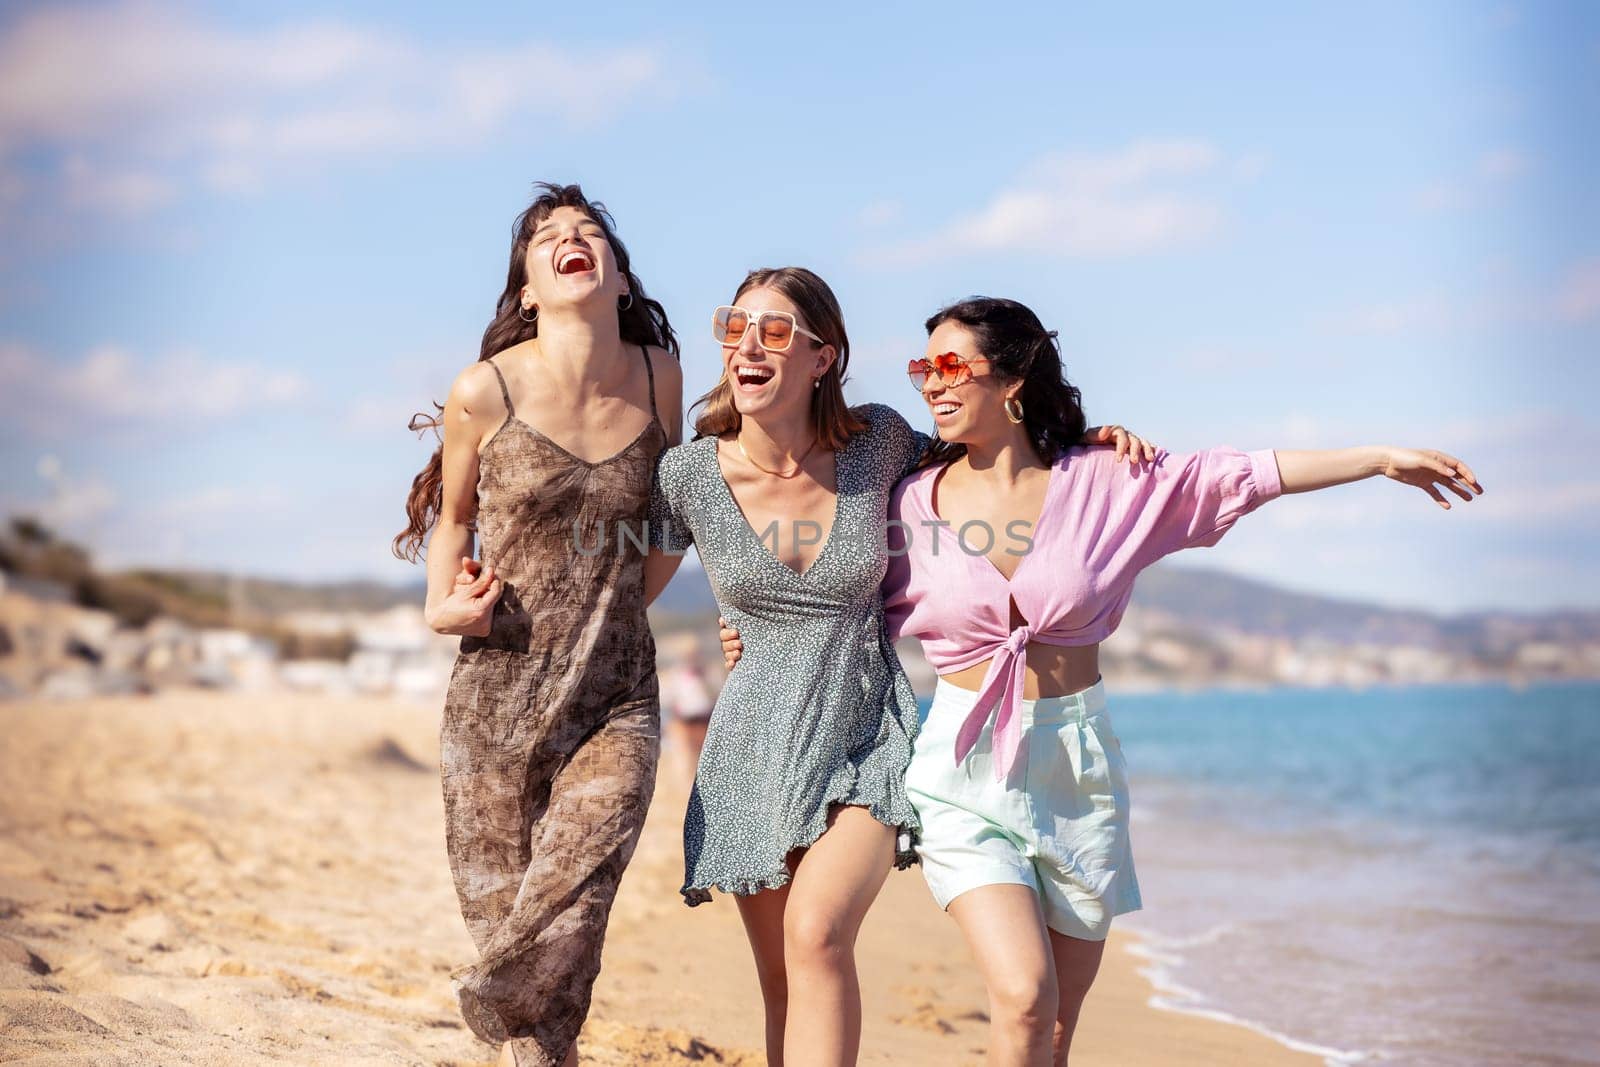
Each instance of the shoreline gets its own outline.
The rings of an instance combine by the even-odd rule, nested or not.
[[[437,765],[437,710],[392,701],[295,695],[239,695],[197,690],[46,705],[18,701],[0,707],[8,733],[0,770],[13,786],[0,803],[0,1058],[60,1062],[448,1064],[490,1065],[496,1053],[464,1030],[450,994],[447,973],[474,955],[460,919],[445,857]],[[642,840],[617,901],[579,1057],[586,1066],[710,1061],[752,1067],[763,1062],[760,1000],[736,905],[721,894],[708,906],[688,910],[680,900],[682,785],[668,754]],[[893,872],[863,927],[857,956],[865,1006],[861,1064],[981,1062],[988,1029],[984,993],[955,925],[936,908],[917,870]],[[1074,1064],[1310,1064],[1318,1061],[1247,1027],[1163,1007],[1130,931],[1117,930],[1074,1042]]]
[[[1265,1025],[1220,1009],[1205,1006],[1208,998],[1205,993],[1182,985],[1173,978],[1167,968],[1182,962],[1182,958],[1154,945],[1155,935],[1146,932],[1129,934],[1125,952],[1149,964],[1138,968],[1138,974],[1150,984],[1152,992],[1149,1002],[1152,1008],[1246,1029],[1269,1039],[1290,1051],[1310,1055],[1327,1065],[1354,1064],[1368,1059],[1375,1054],[1369,1050],[1339,1049],[1296,1038]]]

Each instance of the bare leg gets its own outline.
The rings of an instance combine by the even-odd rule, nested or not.
[[[1033,887],[1015,884],[978,886],[951,901],[948,910],[960,927],[986,985],[990,1000],[991,1034],[988,1062],[995,1067],[1047,1067],[1051,1062],[1051,1034],[1060,999],[1050,937]]]
[[[687,788],[692,787],[697,771],[699,757],[705,741],[709,720],[705,718],[691,719],[681,719],[674,715],[668,721],[669,747],[673,764],[673,773]]]
[[[786,886],[736,898],[754,958],[764,1004],[766,1047],[768,1067],[783,1067],[783,1037],[787,1012],[788,992],[783,943],[784,913],[790,887]]]
[[[701,752],[704,746],[709,726],[709,717],[684,721],[684,733],[687,743],[686,751],[689,765],[689,778],[693,778],[696,771]]]
[[[798,861],[783,918],[784,955],[789,991],[783,1062],[790,1067],[840,1067],[856,1063],[861,1038],[861,1000],[853,952],[859,928],[892,867],[895,831],[873,819],[864,807],[846,806],[831,810],[828,829]]]
[[[1051,930],[1049,934],[1059,993],[1058,1011],[1053,1036],[1054,1065],[1063,1067],[1067,1064],[1071,1041],[1083,1002],[1097,974],[1104,952],[1105,942],[1074,938]]]

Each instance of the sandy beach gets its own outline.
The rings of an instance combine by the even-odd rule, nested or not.
[[[474,954],[459,916],[445,860],[437,771],[437,709],[380,700],[181,691],[77,703],[0,705],[5,738],[0,770],[7,787],[0,802],[0,1060],[37,1064],[489,1064],[497,1051],[473,1038],[458,1018],[445,975]],[[692,911],[679,904],[681,785],[664,772],[644,837],[616,907],[580,1057],[584,1064],[688,1063],[761,1064],[761,1004],[735,908],[726,897]],[[864,1064],[981,1063],[986,1031],[983,991],[957,932],[913,871],[892,874],[864,929],[858,953],[865,999]],[[1128,938],[1118,935],[1087,1005],[1072,1059],[1076,1065],[1316,1063],[1243,1028],[1153,1009]]]

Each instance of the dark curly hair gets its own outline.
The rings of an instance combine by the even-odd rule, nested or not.
[[[1024,383],[1018,397],[1024,411],[1024,424],[1035,451],[1043,463],[1053,464],[1067,449],[1081,442],[1087,425],[1079,390],[1066,379],[1056,332],[1047,330],[1033,311],[1021,303],[1004,298],[972,297],[940,309],[926,320],[925,327],[930,336],[942,323],[957,322],[972,332],[982,355],[991,361],[992,372],[1007,384],[1020,380]],[[942,441],[936,430],[918,466],[946,463],[965,454],[966,446]]]

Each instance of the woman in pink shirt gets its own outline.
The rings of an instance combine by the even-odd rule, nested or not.
[[[935,899],[957,920],[986,980],[991,1000],[991,1063],[1042,1064],[1065,1058],[1082,1000],[1093,981],[1113,916],[1141,907],[1128,836],[1128,797],[1124,760],[1108,719],[1097,645],[1116,630],[1139,571],[1178,549],[1216,544],[1238,518],[1283,493],[1305,492],[1381,474],[1420,488],[1448,510],[1442,487],[1465,501],[1482,491],[1469,467],[1441,452],[1376,446],[1329,451],[1240,451],[1222,446],[1183,456],[1160,451],[1130,472],[1110,449],[1079,446],[1085,423],[1078,390],[1065,381],[1056,339],[1027,307],[1012,301],[975,297],[942,310],[928,320],[928,354],[908,367],[937,428],[921,468],[900,482],[890,503],[890,566],[883,588],[889,630],[917,636],[940,677],[905,780],[923,827],[918,852]]]

